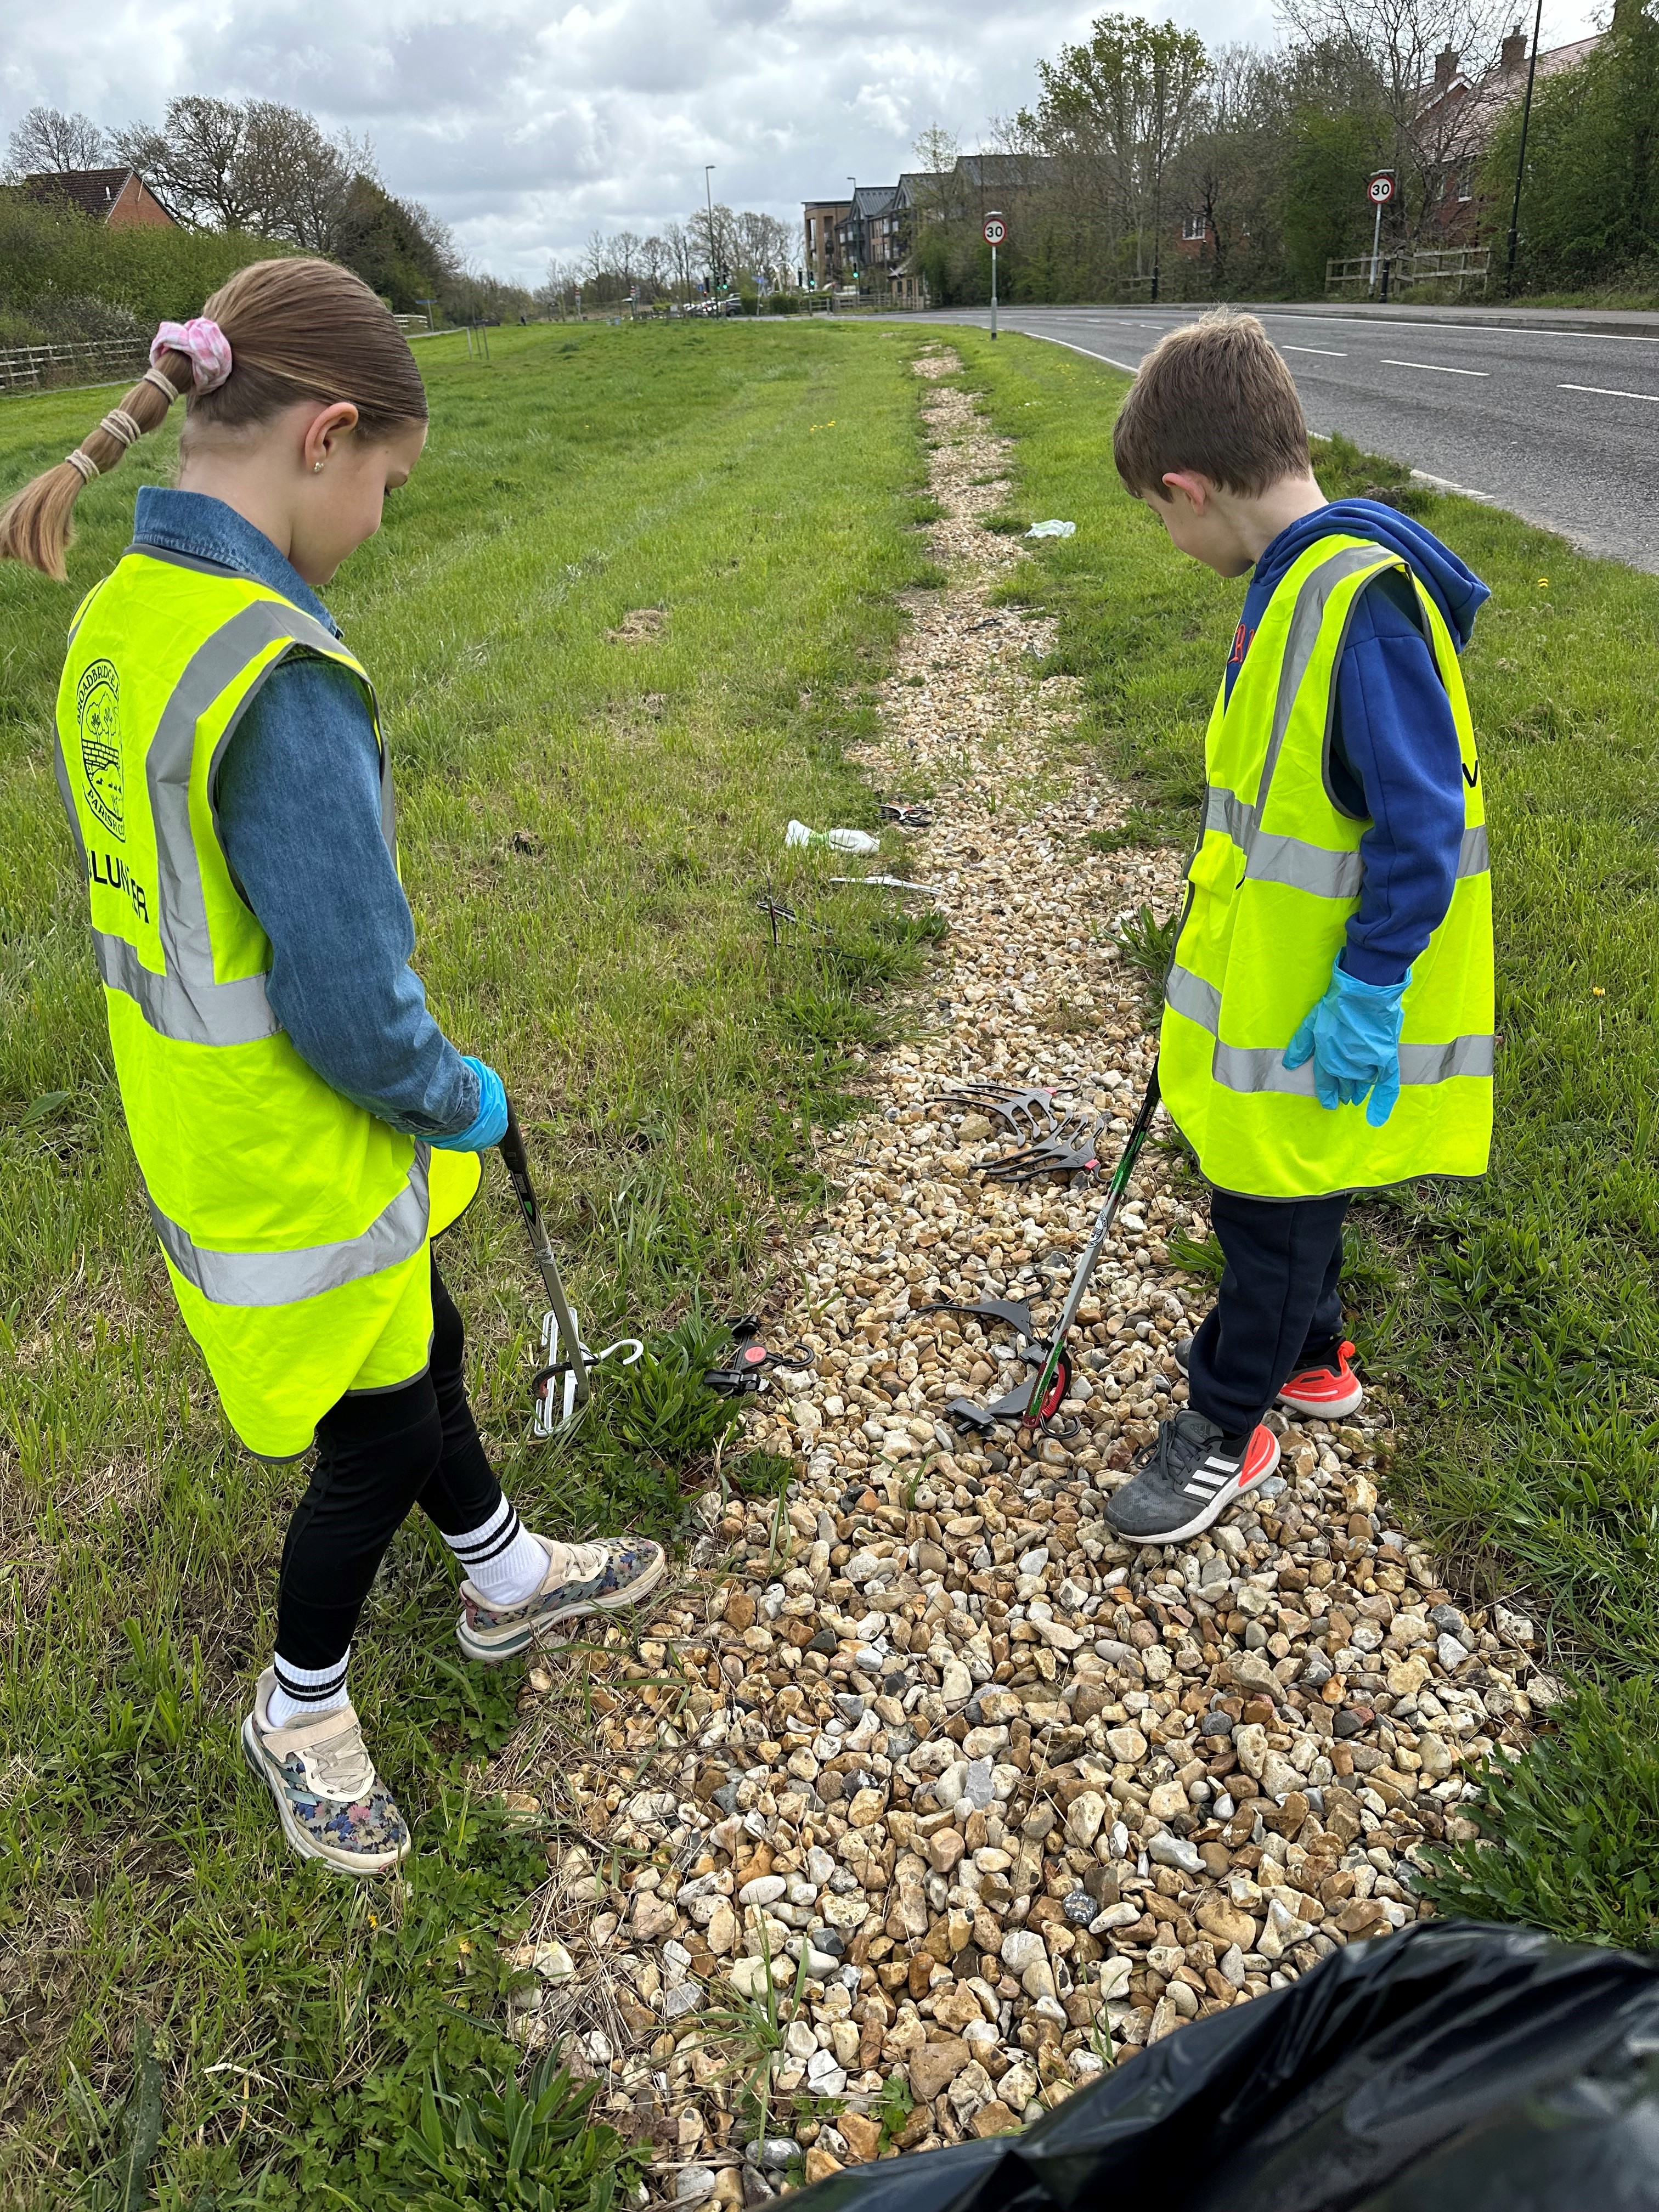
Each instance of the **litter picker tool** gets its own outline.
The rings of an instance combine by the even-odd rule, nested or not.
[[[1159,1101],[1158,1068],[1155,1060],[1141,1104],[1110,1181],[1097,1222],[1076,1268],[1045,1358],[1027,1398],[1018,1435],[1018,1449],[1029,1455],[1042,1425],[1058,1409],[1069,1388],[1071,1371],[1066,1341],[1118,1212]]]
[[[542,1331],[542,1364],[532,1380],[535,1403],[534,1435],[547,1439],[570,1423],[576,1412],[587,1404],[591,1395],[591,1368],[622,1353],[622,1364],[633,1364],[642,1354],[642,1340],[623,1338],[596,1354],[580,1340],[578,1316],[568,1303],[530,1172],[526,1152],[514,1109],[508,1101],[507,1130],[498,1146],[526,1226],[533,1254],[550,1303]]]

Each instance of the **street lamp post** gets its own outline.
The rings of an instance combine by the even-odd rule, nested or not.
[[[1524,173],[1525,157],[1541,26],[1541,0],[1537,1],[1523,108],[1511,218],[1507,241],[1505,294],[1513,294],[1518,240],[1518,221]]]
[[[712,209],[712,191],[710,179],[714,164],[705,164],[705,180],[708,228],[708,259],[709,301],[712,307],[714,301],[714,238]]]
[[[852,197],[849,210],[849,222],[854,233],[854,274],[856,277],[858,267],[864,261],[862,228],[857,204],[857,185],[855,177],[848,176],[848,180],[852,187]]]

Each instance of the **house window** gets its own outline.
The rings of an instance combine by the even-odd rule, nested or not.
[[[1188,216],[1185,220],[1182,233],[1183,240],[1188,242],[1200,242],[1206,238],[1207,228],[1207,219],[1202,213]]]
[[[1466,162],[1460,167],[1456,173],[1456,196],[1459,202],[1468,202],[1474,198],[1474,167],[1472,163]]]

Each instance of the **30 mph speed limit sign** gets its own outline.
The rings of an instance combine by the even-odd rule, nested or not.
[[[983,228],[983,237],[988,243],[994,246],[1005,242],[1006,235],[1006,223],[1000,216],[991,216],[986,220]]]
[[[1383,173],[1372,177],[1368,186],[1369,199],[1379,207],[1388,203],[1394,197],[1395,183],[1392,174]]]

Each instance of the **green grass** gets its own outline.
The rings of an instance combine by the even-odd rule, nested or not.
[[[686,1326],[658,1346],[666,1395],[702,1316],[731,1311],[765,1287],[778,1211],[813,1193],[811,1132],[842,1111],[848,1073],[892,1025],[878,996],[923,957],[918,933],[825,883],[830,861],[783,852],[787,819],[877,826],[874,798],[842,762],[899,620],[893,593],[929,576],[915,519],[924,475],[909,334],[811,324],[494,333],[492,368],[428,347],[434,428],[427,459],[329,597],[380,690],[398,775],[403,858],[428,989],[449,1033],[499,1065],[516,1100],[587,1330]],[[176,1315],[141,1206],[49,756],[52,704],[70,611],[126,543],[137,483],[167,478],[173,452],[159,439],[84,495],[70,592],[15,568],[0,574],[0,2202],[125,2203],[118,2172],[161,2095],[153,2199],[167,2207],[501,2203],[476,2191],[477,2144],[501,2118],[511,2069],[499,1951],[559,1839],[523,1831],[477,1793],[476,1764],[513,1726],[517,1683],[454,1663],[453,1571],[423,1526],[405,1528],[369,1603],[353,1680],[372,1742],[418,1834],[407,1893],[356,1887],[291,1863],[239,1758],[235,1726],[271,1639],[275,1568],[295,1476],[249,1462],[227,1431]],[[529,1521],[555,1533],[677,1526],[692,1434],[662,1395],[636,1390],[568,1446],[530,1448],[526,1390],[541,1300],[503,1176],[491,1167],[483,1200],[446,1243],[444,1264],[469,1320],[476,1402],[504,1479]],[[84,392],[0,403],[0,495],[67,449],[108,401]],[[628,2173],[603,2131],[597,2160],[567,2156],[558,2100],[541,2126],[553,2205],[602,2208]],[[775,952],[755,900],[770,884],[802,916]],[[664,619],[642,643],[606,635],[646,607]]]
[[[1491,1175],[1469,1190],[1421,1188],[1358,1206],[1352,1275],[1362,1352],[1404,1397],[1410,1426],[1391,1481],[1394,1498],[1443,1549],[1462,1588],[1478,1599],[1518,1593],[1545,1615],[1558,1668],[1590,1689],[1560,1710],[1516,1779],[1496,1778],[1480,1820],[1501,1849],[1463,1850],[1439,1887],[1446,1905],[1606,1940],[1659,1943],[1650,1871],[1659,1853],[1650,1677],[1659,1663],[1659,1183],[1654,1141],[1659,1088],[1653,953],[1659,919],[1659,729],[1653,714],[1652,639],[1659,629],[1659,579],[1594,558],[1494,508],[1406,485],[1405,471],[1339,441],[1319,457],[1321,477],[1334,495],[1384,483],[1493,586],[1465,663],[1486,779],[1498,928],[1498,1130]],[[1122,495],[1110,462],[1110,422],[1127,380],[1058,348],[962,330],[951,334],[999,429],[1020,436],[1018,505],[1078,521],[1075,538],[1045,544],[1009,593],[1043,600],[1062,617],[1059,662],[1082,678],[1086,707],[1076,741],[1129,787],[1146,842],[1189,842],[1202,781],[1202,733],[1244,590],[1176,556],[1152,514]]]

